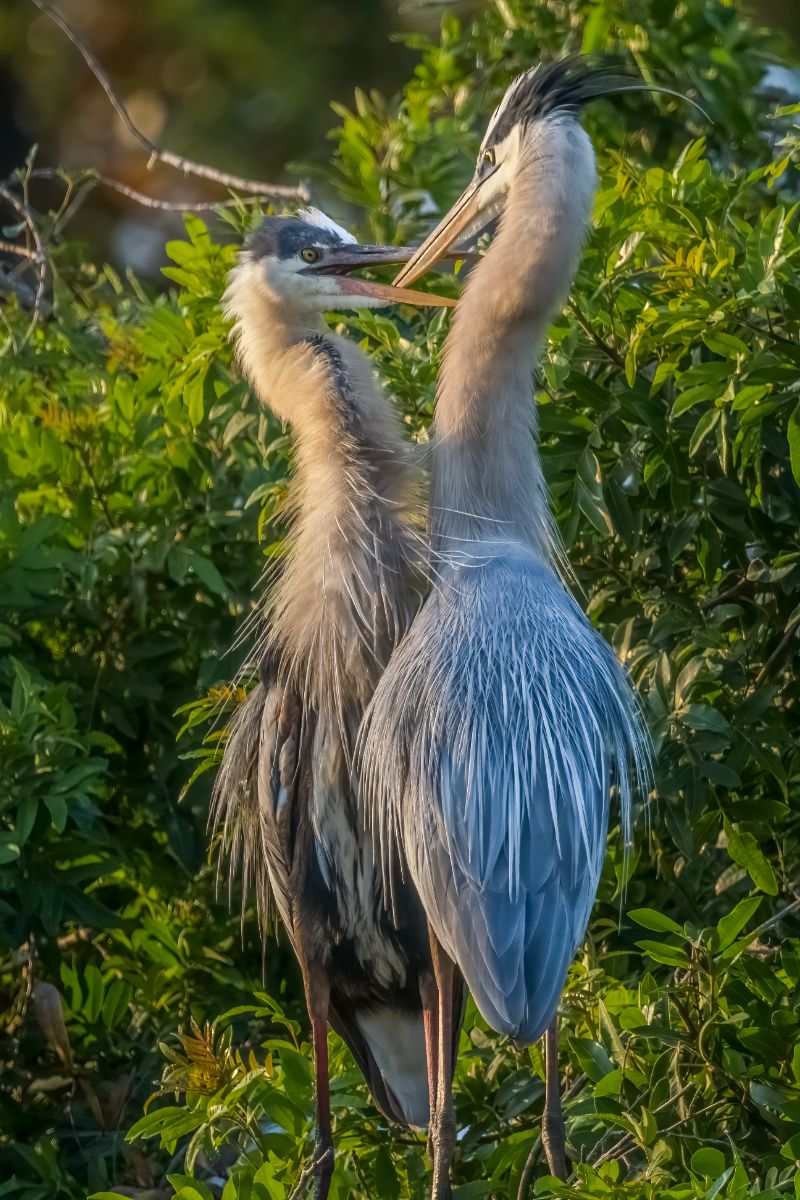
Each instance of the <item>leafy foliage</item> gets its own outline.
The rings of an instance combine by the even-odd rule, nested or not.
[[[511,75],[548,48],[624,49],[646,77],[693,86],[715,125],[671,97],[636,94],[595,106],[589,118],[602,169],[595,225],[570,302],[553,327],[538,395],[544,465],[558,519],[587,610],[635,675],[658,747],[656,798],[642,810],[638,843],[627,858],[615,829],[594,917],[563,997],[562,1060],[572,1178],[567,1185],[545,1178],[537,1142],[543,1093],[541,1052],[509,1046],[468,1011],[457,1079],[459,1197],[540,1195],[639,1199],[800,1195],[800,987],[797,682],[800,617],[800,274],[798,270],[796,110],[774,110],[753,92],[772,48],[735,6],[723,2],[498,0],[466,27],[446,15],[437,43],[413,39],[421,65],[397,101],[358,95],[354,112],[342,110],[331,183],[366,212],[372,237],[412,238],[467,180],[480,121]],[[54,319],[27,333],[29,316],[8,302],[3,315],[12,344],[0,386],[0,588],[6,656],[0,664],[0,743],[3,759],[0,909],[5,958],[0,968],[8,1043],[0,1071],[0,1161],[13,1178],[2,1193],[35,1199],[114,1187],[151,1188],[167,1169],[170,1192],[186,1200],[218,1195],[225,1174],[224,1200],[291,1196],[312,1150],[310,1056],[295,973],[285,950],[270,951],[262,989],[258,946],[242,950],[203,860],[206,778],[175,803],[192,765],[179,757],[176,710],[185,705],[185,752],[201,769],[214,763],[237,663],[219,653],[232,643],[263,565],[280,553],[280,509],[290,468],[288,442],[236,379],[217,302],[233,249],[191,218],[185,241],[169,245],[175,293],[152,300],[67,245],[58,248]],[[342,1046],[332,1052],[338,1157],[333,1195],[422,1198],[428,1185],[422,1137],[386,1132]],[[447,318],[401,313],[349,319],[405,412],[410,436],[424,440]],[[168,1058],[159,1095],[137,1121],[160,1040]],[[217,720],[204,747],[198,739],[206,716]]]

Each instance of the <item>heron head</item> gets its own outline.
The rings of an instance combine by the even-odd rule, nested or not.
[[[376,307],[402,302],[431,306],[450,306],[455,302],[452,298],[408,290],[356,277],[351,273],[364,268],[407,261],[414,252],[411,248],[358,244],[353,236],[317,209],[307,209],[292,217],[265,217],[247,240],[236,271],[247,275],[248,281],[259,289],[266,299],[304,316],[314,315],[328,310]]]
[[[572,188],[584,188],[590,199],[595,183],[594,157],[590,141],[578,123],[582,108],[593,98],[637,85],[587,64],[585,60],[574,57],[535,66],[513,81],[491,118],[479,151],[474,176],[460,197],[395,278],[398,285],[412,282],[446,254],[452,254],[456,243],[475,236],[503,212],[512,182],[522,167],[536,165],[537,180],[542,187],[561,185]]]

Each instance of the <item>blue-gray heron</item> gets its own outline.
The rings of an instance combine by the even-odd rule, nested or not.
[[[358,347],[325,326],[324,311],[395,303],[438,304],[453,302],[352,277],[355,268],[407,260],[412,250],[363,246],[315,209],[293,218],[266,217],[251,237],[230,276],[224,302],[233,327],[239,361],[259,400],[292,425],[296,454],[292,522],[286,558],[263,611],[265,631],[253,656],[262,678],[235,715],[215,788],[212,814],[235,871],[241,869],[245,890],[254,884],[263,921],[272,897],[301,965],[313,1037],[317,1112],[315,1196],[327,1196],[333,1160],[328,1084],[327,1024],[347,1042],[383,1114],[406,1125],[428,1124],[429,1094],[424,1026],[431,1026],[434,988],[426,919],[410,883],[394,879],[394,908],[390,914],[366,819],[351,774],[353,750],[362,715],[389,655],[406,630],[417,608],[421,538],[410,512],[417,477],[400,422],[376,382],[369,359]],[[456,993],[451,1024],[457,1038],[462,1001]]]
[[[435,408],[430,517],[436,584],[393,655],[365,715],[359,757],[387,871],[400,859],[419,893],[430,925],[442,1017],[446,1023],[452,982],[459,970],[487,1023],[519,1042],[530,1043],[552,1026],[570,961],[584,936],[604,860],[611,785],[618,782],[625,830],[629,827],[631,800],[630,763],[644,770],[649,747],[629,677],[562,582],[558,537],[550,514],[537,445],[532,376],[550,321],[570,287],[590,219],[596,183],[595,152],[577,116],[588,99],[632,85],[568,60],[527,71],[510,86],[488,125],[470,185],[397,276],[398,286],[414,280],[452,248],[499,216],[497,236],[466,282],[447,337]],[[437,1107],[430,1120],[434,1145],[434,1197],[446,1197],[454,1137],[450,1041],[439,1038]]]

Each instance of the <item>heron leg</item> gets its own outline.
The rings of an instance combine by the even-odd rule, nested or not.
[[[312,1028],[316,1102],[316,1135],[313,1168],[314,1177],[313,1200],[326,1200],[329,1192],[334,1160],[330,1105],[328,1044],[328,1021],[329,987],[326,982],[307,986],[307,999]]]
[[[438,1047],[438,994],[435,981],[432,976],[424,976],[420,982],[420,993],[421,997],[426,1056],[429,1107],[428,1138],[427,1149],[429,1158],[432,1163],[434,1156],[433,1135],[433,1127],[437,1105]]]
[[[451,1200],[450,1167],[456,1142],[456,1129],[452,1095],[453,1069],[453,994],[455,978],[455,967],[431,929],[430,935],[433,966],[437,989],[436,1032],[437,1069],[435,1110],[431,1119],[430,1133],[433,1150],[433,1183],[431,1200]]]
[[[565,1128],[560,1093],[560,1083],[558,1062],[557,1017],[554,1017],[545,1034],[545,1102],[542,1120],[542,1142],[551,1175],[565,1181],[567,1176],[565,1145]]]

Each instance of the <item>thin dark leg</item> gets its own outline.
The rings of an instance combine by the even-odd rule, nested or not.
[[[438,994],[437,1017],[437,1058],[436,1109],[431,1124],[431,1138],[433,1149],[433,1183],[431,1200],[451,1200],[450,1167],[455,1146],[456,1130],[452,1096],[453,1065],[453,1027],[452,1020],[455,967],[440,945],[432,929],[430,935],[432,959]]]
[[[557,1017],[554,1017],[545,1034],[545,1103],[542,1121],[542,1142],[551,1175],[565,1181],[567,1177],[565,1146],[565,1129],[560,1096],[560,1083],[558,1062]]]
[[[329,1191],[334,1159],[334,1150],[332,1136],[330,1106],[327,1025],[327,1017],[315,1016],[312,1021],[315,1068],[316,1110],[316,1134],[314,1168],[314,1200],[326,1200]]]
[[[434,1159],[433,1128],[437,1105],[438,1048],[438,993],[433,977],[424,977],[420,983],[426,1055],[429,1109],[428,1136],[427,1150],[430,1161]]]

